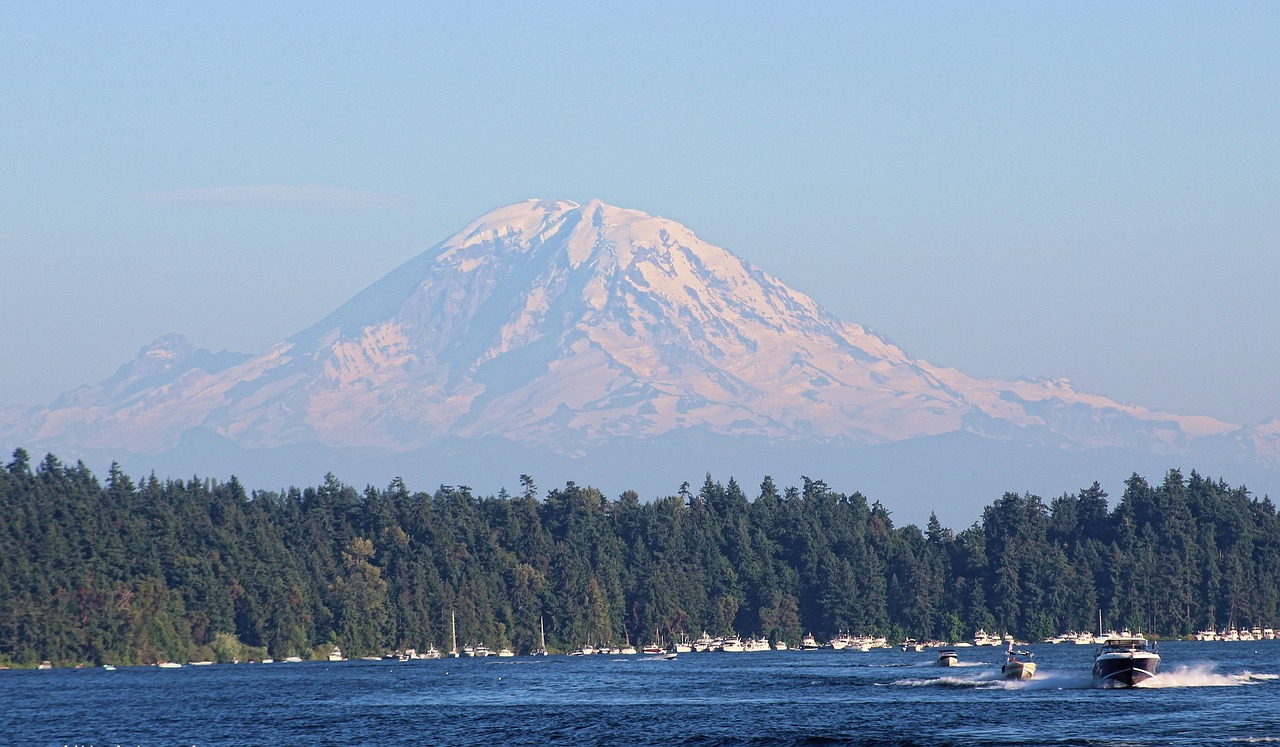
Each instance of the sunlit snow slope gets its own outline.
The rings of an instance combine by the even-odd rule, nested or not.
[[[1197,437],[1242,434],[1240,427],[1208,418],[1166,414],[1076,391],[1063,379],[1004,381],[974,378],[914,358],[857,325],[838,320],[807,297],[673,221],[603,204],[530,200],[493,211],[386,276],[309,329],[250,359],[211,356],[174,337],[157,341],[108,382],[69,393],[49,407],[6,414],[0,428],[6,442],[154,451],[170,448],[191,428],[205,427],[246,448],[305,443],[408,451],[441,439],[494,437],[566,455],[581,455],[615,439],[655,439],[677,431],[797,441],[879,443],[961,431],[1072,448],[1119,446],[1157,453],[1176,453]],[[1249,436],[1260,451],[1276,450],[1275,428]]]

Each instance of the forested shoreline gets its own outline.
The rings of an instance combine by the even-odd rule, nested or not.
[[[414,493],[397,477],[385,489],[348,487],[331,474],[317,487],[248,491],[238,480],[131,478],[114,465],[102,481],[80,462],[71,466],[48,454],[38,465],[20,448],[0,474],[0,664],[142,664],[165,660],[308,657],[337,644],[349,657],[448,644],[452,614],[460,640],[526,652],[538,646],[541,623],[553,652],[591,643],[637,642],[699,632],[754,634],[794,642],[809,631],[820,637],[840,632],[949,640],[968,638],[978,627],[1035,641],[1060,631],[1095,629],[1100,610],[1111,627],[1128,627],[1161,636],[1181,636],[1206,627],[1273,625],[1280,621],[1280,523],[1273,503],[1225,482],[1170,470],[1159,484],[1132,475],[1113,509],[1098,484],[1052,499],[1008,493],[996,499],[972,526],[953,532],[932,517],[926,527],[895,526],[886,507],[806,477],[799,486],[780,488],[767,476],[750,495],[734,480],[682,487],[676,495],[644,502],[631,490],[614,499],[573,483],[542,492],[524,475],[519,495],[476,496],[464,485]]]

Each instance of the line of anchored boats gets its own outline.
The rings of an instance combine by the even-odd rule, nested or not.
[[[1245,630],[1238,630],[1233,626],[1219,631],[1210,629],[1199,631],[1192,637],[1197,641],[1223,641],[1230,642],[1268,640],[1275,640],[1277,631],[1270,627],[1263,628],[1255,627]]]
[[[1156,646],[1139,633],[1126,632],[1107,634],[1094,658],[1092,676],[1102,687],[1133,687],[1156,675],[1161,659]],[[648,654],[674,658],[680,653],[713,651],[735,652],[787,650],[791,647],[781,640],[772,645],[765,638],[750,638],[745,641],[737,636],[714,638],[705,633],[695,641],[683,639],[665,647],[654,644],[641,647],[583,646],[569,652],[568,656]],[[1025,680],[1035,677],[1037,667],[1031,652],[1017,649],[1015,641],[1009,640],[1000,672],[1003,679]],[[821,648],[863,650],[874,648],[892,648],[881,638],[847,640],[847,636],[839,636],[823,646],[811,635],[806,635],[798,649],[812,650]],[[360,657],[369,661],[431,659],[446,658],[444,654],[431,645],[427,651],[420,653],[411,648],[378,656]],[[494,653],[483,645],[465,645],[459,650],[456,646],[447,657],[514,657],[515,653],[506,647]],[[971,645],[966,643],[939,648],[937,665],[950,668],[960,664],[956,646]],[[911,645],[909,640],[901,646],[904,651],[920,651],[937,641]],[[340,649],[335,646],[328,654],[329,662],[347,661]],[[157,664],[161,668],[179,668],[184,665],[168,661]],[[531,653],[535,656],[547,654],[545,646]],[[211,661],[192,661],[191,666],[210,665]],[[302,662],[300,657],[288,657],[285,662]],[[48,662],[42,662],[40,669],[52,668]],[[107,664],[104,669],[115,670],[114,666]],[[264,659],[261,663],[272,663],[272,659]]]

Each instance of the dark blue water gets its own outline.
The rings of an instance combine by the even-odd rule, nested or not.
[[[11,745],[486,745],[1211,745],[1280,741],[1280,641],[1231,643],[1165,643],[1161,675],[1137,690],[1095,689],[1090,676],[1094,646],[1032,645],[1039,668],[1034,680],[1010,684],[995,678],[1002,656],[998,648],[960,649],[961,667],[943,670],[931,653],[841,651],[683,654],[671,662],[640,655],[422,661],[220,665],[177,669],[137,668],[0,672],[0,744]]]

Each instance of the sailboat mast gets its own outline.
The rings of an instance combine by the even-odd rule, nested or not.
[[[451,610],[451,625],[452,647],[451,656],[458,659],[459,655],[456,639],[456,613]]]

